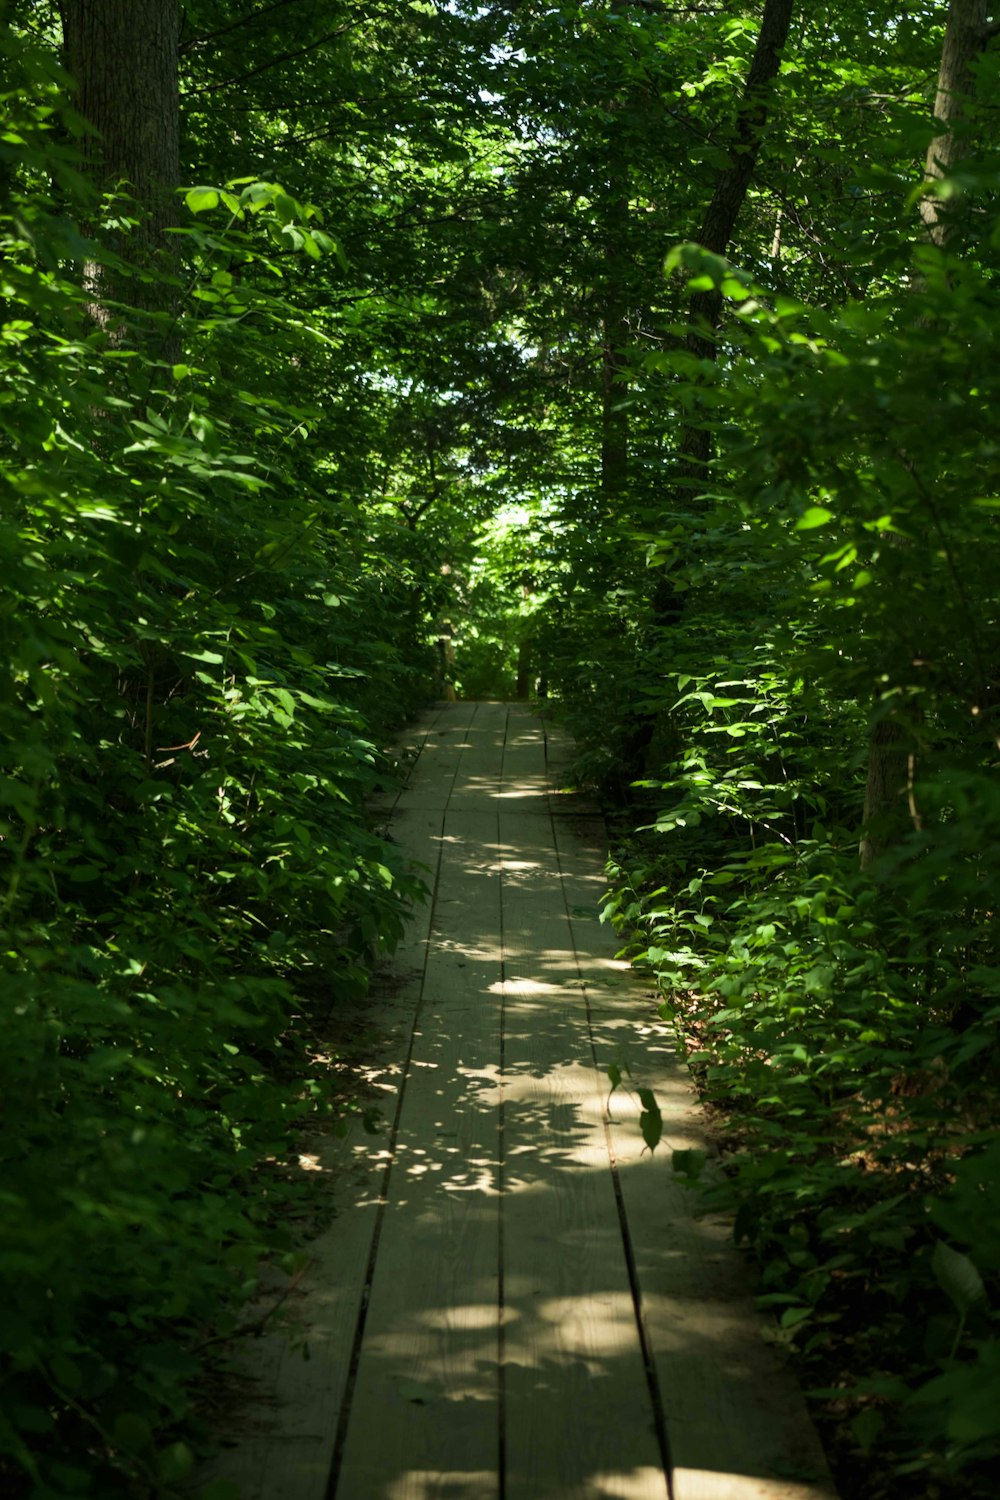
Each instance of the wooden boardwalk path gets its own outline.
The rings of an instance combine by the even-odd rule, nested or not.
[[[763,1336],[743,1267],[723,1224],[693,1217],[696,1204],[670,1173],[670,1149],[699,1144],[699,1121],[688,1083],[649,997],[614,955],[616,940],[596,919],[606,842],[599,816],[558,790],[566,754],[551,730],[520,705],[458,703],[436,710],[412,733],[417,763],[393,814],[392,833],[431,872],[432,900],[415,912],[386,1007],[388,1038],[376,1076],[389,1126],[383,1137],[349,1141],[330,1176],[341,1214],[313,1248],[314,1264],[296,1298],[297,1340],[275,1331],[246,1350],[255,1390],[235,1444],[213,1471],[236,1480],[244,1500],[829,1500],[834,1494],[801,1397]],[[608,1063],[624,1060],[657,1095],[666,1138],[653,1157],[643,1151],[636,1101],[620,1091],[609,1102]]]

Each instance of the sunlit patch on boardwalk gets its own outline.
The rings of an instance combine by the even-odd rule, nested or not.
[[[332,1176],[342,1213],[313,1249],[313,1271],[290,1301],[298,1321],[297,1346],[272,1335],[262,1342],[271,1357],[244,1440],[219,1470],[239,1480],[246,1500],[821,1500],[833,1494],[800,1398],[766,1343],[725,1224],[692,1217],[693,1201],[670,1173],[669,1152],[700,1143],[698,1116],[666,1029],[616,953],[615,937],[594,919],[603,881],[604,830],[594,813],[556,791],[562,781],[555,738],[521,707],[452,704],[425,725],[413,776],[394,813],[393,833],[427,872],[432,898],[414,914],[384,1018],[391,1041],[372,1078],[385,1099],[386,1129],[381,1140],[347,1142]],[[607,1066],[624,1061],[657,1094],[665,1139],[653,1157],[642,1143],[636,1096],[610,1087]]]
[[[763,1479],[752,1475],[728,1473],[712,1469],[677,1469],[674,1474],[674,1493],[678,1500],[813,1500],[817,1492],[815,1484],[789,1479],[783,1480]]]
[[[444,1479],[435,1471],[425,1472],[411,1471],[393,1481],[384,1492],[387,1500],[486,1500],[497,1494],[497,1476],[495,1470],[451,1473]]]

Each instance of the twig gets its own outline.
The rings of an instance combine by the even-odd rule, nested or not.
[[[910,815],[915,831],[922,832],[922,818],[917,807],[915,799],[915,781],[916,753],[910,752],[907,758],[907,798]]]
[[[319,48],[327,42],[340,36],[352,29],[353,23],[348,23],[326,33],[305,45],[284,53],[241,74],[218,82],[202,85],[189,91],[185,97],[192,97],[207,92],[213,92],[245,81],[284,63],[293,60]]]
[[[267,1324],[288,1297],[296,1288],[306,1273],[315,1263],[309,1258],[289,1280],[288,1284],[274,1303],[259,1317],[237,1328],[230,1333],[215,1335],[196,1345],[193,1352],[198,1353],[202,1350],[212,1346],[249,1335],[259,1337]]]
[[[213,31],[205,32],[195,36],[183,43],[179,49],[181,53],[201,47],[207,43],[262,18],[273,11],[291,5],[301,3],[301,0],[272,0],[272,3],[265,5],[260,9],[249,12],[235,20]]]

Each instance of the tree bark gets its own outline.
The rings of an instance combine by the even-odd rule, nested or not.
[[[625,315],[606,311],[602,323],[602,351],[601,494],[607,500],[612,500],[622,495],[626,489],[628,476],[628,414],[622,407],[628,391],[626,345],[628,330]]]
[[[96,246],[95,258],[82,268],[89,315],[113,348],[138,347],[146,357],[119,368],[119,378],[127,378],[130,399],[141,406],[143,384],[159,379],[158,363],[174,364],[178,358],[176,250],[168,231],[176,221],[176,191],[179,181],[179,93],[178,78],[179,0],[61,0],[64,59],[73,83],[73,103],[89,128],[82,142],[84,168],[101,199],[110,200],[112,211],[100,215],[123,228],[93,222],[83,227]],[[143,758],[147,774],[152,770],[156,707],[169,650],[165,633],[159,642],[147,638],[136,643],[144,668],[141,681],[124,674],[119,680],[118,691],[131,698],[134,722],[143,724]],[[93,411],[96,446],[111,445],[121,438],[113,409]]]
[[[959,127],[975,94],[975,63],[985,48],[990,34],[987,17],[987,0],[950,0],[938,78],[934,111],[935,119],[946,128],[932,140],[927,155],[924,173],[929,180],[946,179],[969,148],[969,143]],[[934,194],[921,200],[921,215],[932,242],[943,244],[947,234],[947,219],[942,214],[942,200]]]
[[[786,42],[795,0],[767,0],[729,152],[729,163],[720,174],[697,237],[698,243],[711,252],[722,255],[726,252],[755,171],[761,142],[769,117],[773,82],[780,68],[782,50]],[[710,359],[715,359],[715,336],[721,316],[722,294],[717,288],[693,294],[690,302],[688,343],[693,352]]]
[[[873,724],[870,736],[862,832],[859,847],[860,868],[867,871],[884,851],[900,839],[908,826],[904,798],[907,788],[908,753],[903,727],[897,718],[887,716]]]
[[[726,253],[756,169],[760,146],[769,118],[774,81],[777,76],[794,9],[794,0],[767,0],[729,151],[729,162],[719,175],[697,237],[698,244],[719,256]],[[688,307],[686,347],[697,358],[715,363],[717,353],[716,338],[724,301],[718,288],[693,293]],[[698,422],[688,422],[681,433],[675,483],[686,489],[700,481],[712,452],[709,430]],[[663,574],[654,593],[654,616],[664,624],[676,614],[677,604],[668,575]]]
[[[176,221],[175,194],[179,179],[178,0],[61,0],[65,60],[75,84],[75,106],[92,130],[83,140],[84,163],[89,176],[102,195],[121,189],[140,206],[139,222],[126,233],[114,233],[108,246],[128,269],[114,272],[106,265],[90,268],[95,317],[115,338],[123,336],[121,319],[109,311],[108,302],[123,302],[140,309],[164,312],[172,300],[167,279],[173,259],[168,230]]]
[[[945,128],[931,141],[924,169],[928,180],[940,180],[950,174],[971,145],[961,127],[975,95],[975,63],[989,41],[986,0],[950,0],[937,83],[934,115]],[[870,870],[882,853],[901,837],[907,826],[903,797],[909,787],[911,801],[914,759],[905,730],[898,718],[892,715],[875,723],[871,731],[859,857],[861,870]],[[920,211],[928,239],[939,247],[946,244],[950,227],[942,198],[930,194],[921,200]]]
[[[628,350],[630,335],[627,287],[630,267],[629,242],[629,165],[627,148],[623,139],[622,100],[611,97],[606,104],[610,117],[606,152],[607,176],[603,231],[603,286],[601,294],[601,454],[600,491],[605,502],[620,500],[627,488],[629,463],[629,421],[624,405],[628,390]],[[611,0],[611,14],[613,18],[626,10],[629,0]]]

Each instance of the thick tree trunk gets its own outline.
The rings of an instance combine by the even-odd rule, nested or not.
[[[881,854],[902,836],[908,825],[906,798],[908,779],[909,754],[903,728],[897,719],[889,717],[878,721],[871,730],[864,808],[863,829],[859,847],[860,866],[864,870],[869,869]]]
[[[140,221],[126,234],[116,234],[109,248],[129,267],[125,272],[113,272],[106,266],[90,269],[96,319],[114,335],[121,336],[121,316],[109,313],[108,302],[124,302],[133,307],[163,312],[172,300],[164,275],[172,268],[172,254],[168,230],[175,222],[175,194],[179,179],[178,0],[63,0],[61,6],[65,59],[75,83],[75,106],[94,132],[83,139],[85,168],[100,192],[109,193],[119,188],[141,208]]]
[[[168,231],[175,221],[175,197],[179,179],[178,0],[61,0],[65,63],[74,83],[74,106],[90,128],[82,143],[85,169],[99,195],[116,200],[109,218],[128,221],[128,228],[111,230],[93,222],[84,228],[99,246],[94,261],[84,266],[84,283],[92,321],[104,331],[111,347],[138,346],[148,358],[128,363],[129,394],[134,402],[142,402],[142,382],[157,378],[156,362],[172,364],[177,360],[175,250]],[[136,645],[145,670],[142,682],[120,678],[119,690],[132,697],[132,712],[143,724],[143,758],[147,775],[152,773],[155,738],[155,715],[166,652],[165,643],[143,638]],[[112,410],[94,410],[95,442],[114,442]]]
[[[946,128],[931,141],[924,169],[929,180],[946,178],[971,147],[962,127],[975,92],[975,63],[989,40],[986,0],[950,0],[937,84],[934,112],[936,120]],[[908,825],[902,799],[907,789],[912,803],[915,756],[908,749],[905,729],[892,715],[875,723],[871,732],[862,831],[859,847],[860,868],[869,870],[883,851],[900,838]],[[942,198],[930,194],[921,201],[920,210],[928,239],[940,246],[945,245],[950,227]],[[910,807],[910,823],[918,822],[914,807]]]
[[[926,159],[925,174],[931,180],[946,178],[970,147],[960,128],[975,91],[975,64],[984,49],[989,36],[987,0],[950,0],[949,10],[938,76],[934,116],[946,128],[931,142]],[[947,221],[942,215],[942,199],[930,194],[921,201],[921,214],[929,235],[937,243],[943,243],[947,232]]]

